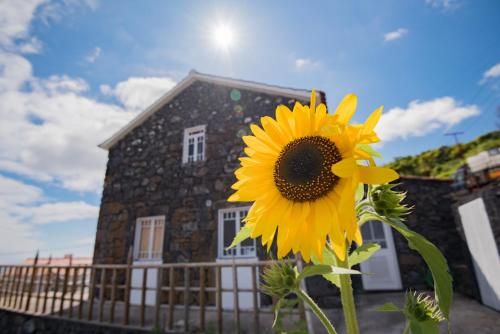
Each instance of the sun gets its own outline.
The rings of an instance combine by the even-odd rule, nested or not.
[[[227,51],[234,43],[234,31],[228,24],[224,23],[220,23],[215,26],[213,30],[212,35],[213,40],[217,47]]]

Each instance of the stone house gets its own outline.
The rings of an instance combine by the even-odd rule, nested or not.
[[[128,251],[132,246],[134,263],[202,262],[227,261],[234,259],[262,259],[267,256],[256,240],[247,240],[233,250],[225,251],[240,227],[240,222],[248,210],[247,205],[226,202],[231,192],[230,185],[235,181],[233,172],[238,167],[243,148],[242,136],[249,133],[249,124],[258,122],[262,116],[273,115],[276,107],[281,104],[293,107],[296,100],[308,105],[311,92],[203,74],[191,70],[187,77],[110,138],[100,145],[109,155],[98,222],[93,262],[99,264],[118,264],[126,262]],[[403,178],[401,187],[408,191],[408,202],[417,208],[408,220],[410,227],[427,236],[443,250],[450,261],[453,271],[459,273],[464,290],[473,290],[468,268],[468,253],[456,229],[451,208],[451,184],[446,181],[430,179]],[[417,288],[428,286],[429,276],[423,263],[417,254],[409,250],[405,242],[388,228],[376,222],[369,222],[363,229],[364,239],[382,243],[382,249],[372,260],[364,264],[363,270],[376,273],[357,282],[358,290],[401,290],[411,286]],[[325,307],[331,304],[331,296],[338,293],[332,285],[326,290],[321,286],[327,283],[312,279],[308,283],[311,294],[316,296]],[[326,102],[325,94],[318,91],[318,101]]]

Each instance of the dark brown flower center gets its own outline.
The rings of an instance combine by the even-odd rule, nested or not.
[[[335,144],[327,138],[319,136],[307,136],[295,140],[289,143],[284,147],[279,156],[274,169],[274,180],[277,187],[280,192],[286,199],[297,202],[313,201],[322,197],[332,190],[339,178],[331,172],[331,166],[341,160],[341,156]]]

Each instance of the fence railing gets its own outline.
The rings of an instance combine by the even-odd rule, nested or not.
[[[216,331],[220,333],[237,333],[243,328],[248,332],[259,333],[262,328],[270,328],[272,321],[271,299],[262,293],[259,274],[265,266],[269,265],[274,261],[227,261],[219,263],[176,263],[152,265],[88,265],[80,266],[24,265],[0,265],[0,308],[26,313],[81,321],[102,323],[108,325],[150,329],[155,329],[161,332],[195,332]],[[291,315],[305,320],[305,313],[302,306]],[[241,313],[252,314],[242,318]]]

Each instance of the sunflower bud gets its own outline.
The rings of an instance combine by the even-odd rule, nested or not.
[[[408,291],[406,294],[406,300],[405,305],[403,310],[407,317],[412,318],[420,322],[424,322],[431,321],[437,324],[445,319],[438,306],[435,301],[428,296],[424,294],[413,291]]]
[[[401,219],[404,215],[408,214],[411,208],[401,203],[406,196],[406,192],[399,192],[392,190],[398,184],[385,184],[383,185],[379,185],[373,188],[370,195],[376,213],[387,218],[392,219]]]
[[[295,290],[298,286],[297,274],[291,264],[285,262],[283,263],[275,263],[264,269],[262,276],[264,283],[261,289],[267,294],[274,297],[280,298],[284,297]]]

